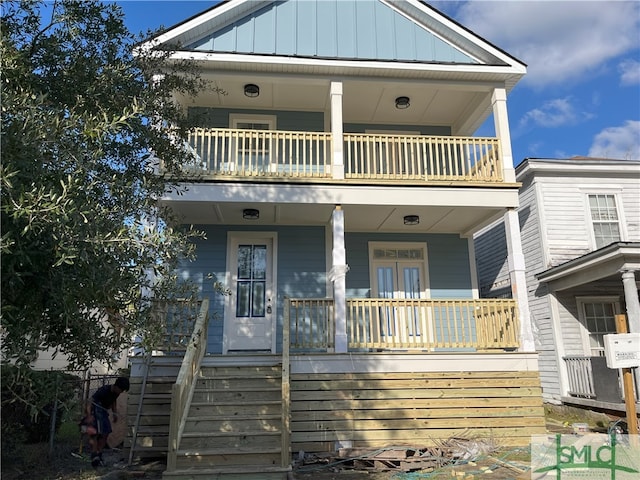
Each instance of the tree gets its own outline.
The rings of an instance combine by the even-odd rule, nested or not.
[[[190,238],[198,232],[173,228],[169,213],[158,208],[158,199],[168,189],[177,188],[181,164],[191,155],[182,147],[189,126],[182,110],[171,100],[176,92],[193,95],[204,85],[193,65],[168,61],[169,52],[135,52],[138,39],[127,30],[118,5],[83,1],[61,0],[51,3],[28,1],[2,3],[1,33],[2,137],[1,194],[2,356],[24,366],[34,359],[39,349],[51,348],[68,356],[72,367],[85,367],[93,361],[109,362],[114,352],[126,346],[132,334],[144,328],[149,308],[149,296],[171,295],[176,262],[193,254]]]

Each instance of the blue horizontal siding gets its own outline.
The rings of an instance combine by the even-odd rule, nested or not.
[[[276,129],[284,131],[299,131],[320,132],[324,131],[324,112],[305,112],[273,110],[257,110],[235,109],[203,107],[189,107],[188,114],[190,121],[195,125],[204,128],[230,128],[230,114],[257,115],[268,115],[276,117]]]
[[[317,298],[327,297],[326,284],[327,280],[326,261],[325,228],[321,226],[313,227],[254,227],[201,225],[195,227],[206,233],[206,238],[196,240],[197,258],[191,262],[185,262],[180,266],[179,273],[181,280],[194,282],[203,296],[211,299],[208,348],[207,352],[213,354],[222,352],[225,297],[214,292],[214,282],[209,275],[214,274],[220,282],[226,278],[227,247],[227,231],[262,231],[277,232],[277,295],[276,299],[277,345],[281,348],[283,314],[285,297],[302,298]],[[345,239],[347,259],[350,269],[346,276],[347,297],[370,297],[369,260],[368,241],[401,242],[421,242],[427,244],[431,297],[435,299],[454,298],[472,298],[472,288],[467,241],[455,235],[414,235],[347,233]]]
[[[400,132],[413,131],[419,132],[422,135],[447,136],[451,136],[451,128],[447,126],[406,125],[368,124],[345,123],[343,128],[345,133],[364,133],[368,130],[387,131],[392,131],[396,130]]]
[[[452,234],[422,234],[409,235],[354,233],[346,233],[345,238],[347,261],[350,269],[346,277],[347,296],[352,297],[371,297],[369,273],[369,258],[368,241],[391,242],[420,242],[427,244],[428,268],[431,294],[431,298],[437,299],[454,298],[473,298],[471,273],[467,240]]]
[[[196,240],[196,261],[185,262],[180,266],[179,273],[181,280],[195,282],[202,296],[211,298],[207,353],[215,354],[222,352],[225,297],[214,292],[213,281],[208,278],[210,274],[216,275],[219,281],[224,281],[226,276],[227,248],[227,231],[265,231],[277,233],[277,253],[278,257],[277,274],[278,281],[276,302],[277,341],[278,349],[281,348],[283,314],[285,297],[326,297],[326,266],[325,227],[271,227],[257,228],[253,227],[200,225],[195,227],[206,234],[206,238]]]

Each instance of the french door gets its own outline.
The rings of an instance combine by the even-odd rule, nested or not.
[[[403,244],[380,248],[376,247],[371,248],[372,264],[372,296],[385,299],[413,299],[426,298],[427,293],[426,270],[426,255],[424,247],[419,245],[407,245]],[[410,343],[417,342],[419,337],[428,333],[423,331],[428,324],[424,317],[424,311],[416,306],[407,305],[397,302],[397,304],[383,307],[379,309],[380,335],[388,340],[404,343]]]

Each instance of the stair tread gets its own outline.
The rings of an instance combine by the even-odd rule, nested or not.
[[[235,387],[229,388],[200,388],[196,387],[193,393],[219,393],[242,392],[249,392],[247,393],[256,392],[281,392],[281,386],[277,386],[275,387],[266,387],[244,388],[239,388]]]
[[[216,421],[223,420],[234,421],[257,420],[276,420],[281,419],[282,415],[280,414],[263,414],[255,413],[257,414],[245,415],[235,415],[231,416],[222,414],[216,415],[188,416],[186,421],[196,421],[211,420]]]
[[[209,474],[220,473],[244,473],[267,472],[287,472],[292,470],[291,466],[281,467],[283,466],[263,465],[245,465],[241,466],[231,466],[209,467],[199,467],[179,468],[170,472],[166,470],[163,475],[175,475],[193,473],[204,474],[211,473]]]
[[[190,406],[229,406],[238,405],[238,401],[212,401],[208,402],[192,402]],[[263,400],[251,401],[247,400],[243,400],[240,406],[255,405],[281,405],[283,401],[279,400],[267,401]]]
[[[178,456],[185,456],[187,457],[209,455],[243,455],[250,454],[281,453],[281,447],[266,447],[262,448],[244,447],[234,447],[232,448],[216,448],[204,449],[200,448],[196,449],[179,449],[177,452]]]
[[[196,377],[199,380],[234,380],[257,379],[282,379],[282,374],[275,372],[268,374],[262,374],[258,373],[249,375],[237,375],[233,374],[213,375],[200,375]]]
[[[282,433],[279,430],[275,431],[253,430],[249,430],[247,431],[228,431],[206,432],[184,432],[182,438],[199,438],[214,437],[237,436],[278,436]]]

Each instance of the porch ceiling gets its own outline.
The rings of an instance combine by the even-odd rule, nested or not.
[[[343,82],[343,117],[345,123],[354,123],[388,125],[415,125],[450,126],[453,135],[471,136],[490,112],[492,88],[500,84],[500,79],[487,74],[467,74],[467,76],[454,79],[434,78],[373,78],[362,79],[340,78]],[[232,74],[218,71],[214,74],[204,76],[210,81],[211,88],[204,91],[194,99],[179,99],[186,104],[221,108],[321,112],[330,112],[330,78],[311,78],[299,76],[278,77],[265,74],[246,73]],[[249,98],[243,94],[243,86],[249,82],[260,86],[259,97]],[[394,100],[400,96],[409,96],[411,106],[406,109],[396,109]],[[330,129],[329,120],[331,115],[326,115],[326,129]],[[447,77],[461,75],[451,72]],[[473,78],[480,83],[470,83]]]
[[[504,212],[503,208],[471,206],[464,207],[444,206],[424,206],[356,205],[342,204],[345,218],[345,230],[353,232],[421,233],[452,233],[466,235],[473,232],[481,226],[493,220]],[[301,226],[326,225],[330,224],[334,205],[314,204],[268,203],[256,204],[232,202],[228,203],[191,201],[171,202],[171,207],[182,223],[189,224],[204,224],[239,225],[246,227],[280,226],[293,225]],[[258,220],[246,220],[241,217],[244,208],[256,208],[261,213]],[[407,215],[419,215],[419,225],[404,225],[403,217]]]

